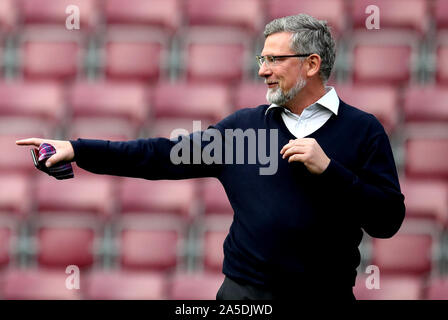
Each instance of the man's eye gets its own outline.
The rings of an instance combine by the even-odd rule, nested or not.
[[[276,57],[268,56],[266,58],[269,63],[274,63],[276,59],[274,58]]]

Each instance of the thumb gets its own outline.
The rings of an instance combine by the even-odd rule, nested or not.
[[[61,162],[61,158],[59,154],[57,153],[55,154],[48,159],[45,164],[47,166],[45,167],[50,167],[59,162],[60,160]]]

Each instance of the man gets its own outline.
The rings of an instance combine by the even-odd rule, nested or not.
[[[217,177],[223,185],[234,210],[234,219],[224,245],[223,273],[227,276],[217,294],[217,299],[314,299],[323,298],[353,300],[353,287],[360,258],[358,247],[363,235],[363,230],[373,237],[386,238],[393,236],[399,229],[404,218],[405,209],[389,140],[383,128],[375,117],[348,105],[339,99],[334,88],[325,86],[335,61],[335,45],[326,22],[317,20],[307,15],[302,14],[273,20],[265,28],[265,43],[262,53],[257,58],[260,65],[259,74],[268,86],[267,99],[270,104],[239,110],[202,133],[207,139],[195,140],[195,134],[170,140],[161,138],[119,142],[80,139],[72,141],[25,139],[16,144],[38,146],[44,142],[52,144],[58,151],[46,162],[50,166],[63,160],[76,162],[78,166],[95,173],[154,179],[179,179],[201,177]],[[235,161],[239,148],[229,142],[227,131],[238,130],[243,131],[271,132],[267,142],[271,146],[270,153],[278,163],[273,172],[263,175],[261,157],[251,163]],[[216,147],[213,156],[225,155],[226,160],[190,162],[196,146],[203,151],[219,139],[219,134],[232,149]],[[173,161],[173,149],[185,156],[187,161]],[[250,158],[250,144],[244,150]]]

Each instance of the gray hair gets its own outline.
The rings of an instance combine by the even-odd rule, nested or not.
[[[290,48],[296,53],[317,53],[321,58],[321,64],[319,74],[323,82],[326,83],[331,73],[335,59],[335,43],[330,31],[330,27],[328,26],[326,21],[320,20],[305,14],[298,14],[300,15],[288,16],[276,19],[267,24],[264,31],[264,37],[266,38],[270,35],[281,32],[291,32],[292,34]]]

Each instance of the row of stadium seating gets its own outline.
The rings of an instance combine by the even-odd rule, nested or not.
[[[193,82],[214,82],[231,84],[254,79],[258,69],[254,57],[262,51],[263,39],[251,37],[242,31],[223,27],[192,27],[182,30],[172,39],[158,30],[143,27],[115,26],[109,27],[106,32],[88,36],[67,30],[62,26],[28,26],[15,34],[0,38],[0,56],[5,77],[22,77],[27,79],[69,81],[81,78],[101,78],[140,81],[152,83],[176,79]],[[414,34],[399,30],[381,30],[381,33],[373,31],[363,31],[347,34],[338,43],[337,58],[334,68],[334,79],[343,79],[363,84],[387,84],[397,86],[432,81],[445,86],[448,82],[447,58],[448,54],[448,32],[441,32],[434,40],[423,40]]]
[[[0,9],[0,27],[10,30],[20,24],[39,23],[65,24],[66,19],[70,12],[66,12],[66,8],[70,5],[79,6],[81,27],[91,29],[97,28],[104,24],[132,24],[156,26],[172,32],[185,26],[208,25],[218,25],[244,28],[248,32],[259,32],[266,22],[275,18],[301,12],[329,21],[337,35],[346,31],[351,28],[366,28],[366,19],[372,11],[365,12],[367,8],[372,5],[379,6],[381,17],[381,28],[402,28],[424,33],[433,26],[439,29],[448,28],[448,13],[446,1],[442,0],[305,0],[298,1],[292,0],[217,0],[212,2],[205,0],[132,0],[125,2],[118,0],[3,0]]]
[[[77,82],[68,87],[52,82],[0,82],[0,114],[3,126],[14,119],[38,123],[53,135],[57,134],[50,129],[72,128],[65,131],[66,136],[71,138],[84,134],[89,134],[87,125],[82,126],[84,121],[102,120],[106,127],[109,119],[113,124],[109,133],[118,137],[120,132],[116,122],[122,122],[123,136],[128,139],[137,137],[142,129],[146,129],[145,135],[160,136],[170,136],[164,122],[168,120],[185,119],[184,124],[188,130],[192,129],[192,120],[202,120],[203,130],[211,123],[217,122],[236,110],[246,107],[253,107],[267,103],[265,97],[267,86],[261,82],[245,82],[233,88],[224,85],[180,83],[161,83],[156,86],[151,86],[130,82],[98,81]],[[383,85],[373,86],[341,84],[335,83],[335,87],[341,99],[376,116],[389,134],[394,134],[398,128],[403,129],[403,125],[437,123],[445,125],[448,121],[448,111],[445,102],[448,97],[448,88],[436,86],[410,86],[403,90],[399,90]],[[9,125],[8,130],[4,129],[1,133],[18,131]],[[100,131],[100,121],[94,130]],[[19,123],[14,127],[21,127]]]

